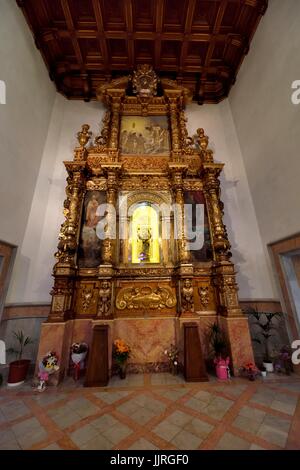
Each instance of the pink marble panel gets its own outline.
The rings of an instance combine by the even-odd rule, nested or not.
[[[132,352],[130,362],[142,364],[165,361],[164,350],[170,347],[170,344],[175,342],[175,322],[174,318],[166,319],[148,318],[150,319],[115,319],[114,326],[113,339],[120,338],[125,340],[130,345]]]
[[[249,330],[248,322],[247,318],[238,318],[230,317],[228,318],[221,318],[222,325],[227,333],[230,344],[233,366],[235,373],[238,373],[240,367],[242,367],[245,363],[250,362],[254,363],[254,359],[252,345]]]

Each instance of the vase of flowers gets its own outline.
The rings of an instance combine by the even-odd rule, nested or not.
[[[88,345],[83,342],[79,342],[81,343],[73,343],[71,347],[71,357],[74,367],[74,376],[75,380],[78,380],[80,373],[81,368],[83,368],[85,358],[86,358],[87,353],[88,349]]]
[[[119,371],[119,375],[121,379],[125,379],[126,378],[126,374],[127,362],[130,356],[131,351],[130,347],[126,344],[124,340],[120,339],[116,339],[113,344],[113,357],[118,366]]]
[[[216,374],[218,379],[221,380],[226,380],[230,379],[230,370],[229,366],[230,360],[229,356],[225,357],[223,357],[220,355],[214,359],[214,363],[216,368]]]
[[[168,358],[170,370],[170,372],[174,375],[178,374],[178,367],[179,351],[176,347],[175,345],[171,344],[170,348],[165,350],[164,353]]]
[[[255,381],[256,378],[260,373],[255,364],[251,362],[247,362],[241,369],[241,371],[243,375],[247,376],[250,381]]]
[[[46,388],[46,384],[48,380],[50,375],[59,370],[58,362],[58,358],[57,354],[53,351],[49,351],[43,358],[40,362],[39,365],[39,371],[38,376],[40,380],[38,387],[37,386],[38,391],[43,392]]]

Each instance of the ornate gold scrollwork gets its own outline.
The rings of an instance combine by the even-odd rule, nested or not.
[[[209,140],[203,128],[197,129],[197,135],[192,141],[187,132],[184,105],[190,97],[189,91],[174,81],[161,79],[163,96],[156,96],[157,78],[151,66],[139,66],[131,81],[137,96],[126,96],[130,77],[122,77],[100,86],[98,90],[98,97],[105,102],[108,109],[103,119],[103,124],[99,135],[95,137],[93,147],[89,144],[92,134],[88,124],[84,124],[77,135],[79,145],[75,148],[73,161],[65,163],[68,173],[64,211],[65,220],[60,231],[56,265],[54,269],[55,283],[50,321],[63,321],[74,317],[72,305],[78,314],[82,311],[85,315],[105,317],[109,315],[115,302],[120,310],[156,309],[173,308],[176,304],[176,297],[170,285],[174,269],[177,279],[177,294],[180,298],[183,311],[194,311],[193,282],[198,270],[201,276],[203,270],[191,263],[184,231],[184,191],[203,191],[205,196],[212,244],[214,251],[214,261],[206,278],[214,277],[217,298],[221,314],[232,316],[240,314],[234,268],[229,261],[231,254],[226,228],[223,222],[223,204],[220,198],[219,175],[224,165],[214,163],[213,151],[208,148]],[[102,255],[101,264],[94,273],[88,274],[88,279],[95,284],[82,288],[82,279],[86,275],[77,270],[76,261],[83,196],[85,189],[95,191],[106,191],[108,203],[115,205],[120,188],[128,197],[128,202],[142,199],[159,204],[161,200],[171,204],[173,199],[180,206],[181,233],[177,243],[178,265],[173,269],[168,263],[158,266],[133,268],[127,263],[128,257],[122,257],[123,264],[118,263],[117,244],[108,229],[106,239],[101,242]],[[138,155],[120,155],[119,142],[120,120],[122,116],[169,116],[171,143],[171,154],[157,155],[144,154]],[[123,287],[116,297],[112,297],[115,284],[139,276],[152,279],[149,284],[163,278],[166,284],[161,287]],[[214,301],[215,295],[211,284],[198,287],[200,304],[204,307]],[[171,260],[175,262],[175,252]]]
[[[139,64],[133,74],[132,81],[133,88],[133,92],[142,98],[147,98],[152,97],[157,95],[157,90],[158,78],[151,65],[147,64]]]
[[[83,310],[87,310],[89,307],[92,301],[93,297],[93,288],[86,286],[81,292],[80,299]]]
[[[161,287],[151,287],[145,286],[143,287],[130,287],[122,288],[118,293],[116,299],[116,305],[117,309],[121,310],[128,309],[155,309],[172,308],[177,304],[176,298],[171,288],[167,286]]]

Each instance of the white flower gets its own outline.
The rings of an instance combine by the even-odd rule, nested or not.
[[[177,365],[178,364],[177,361],[174,361],[174,365]]]

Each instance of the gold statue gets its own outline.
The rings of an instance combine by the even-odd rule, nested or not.
[[[140,261],[143,262],[150,262],[150,245],[152,237],[151,231],[151,227],[145,227],[141,228],[140,225],[137,230],[137,235],[139,240],[141,240],[142,244],[142,250],[139,256]]]

